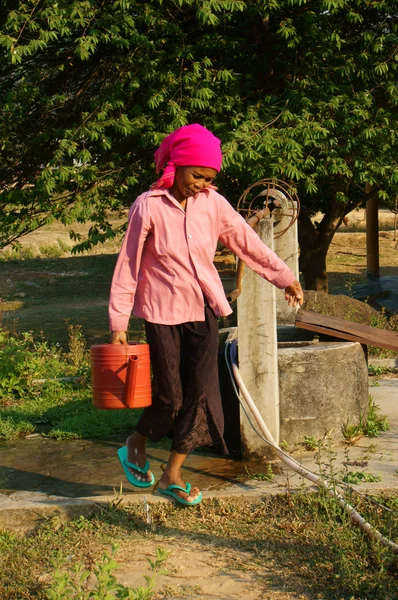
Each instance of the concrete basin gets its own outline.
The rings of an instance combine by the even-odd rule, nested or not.
[[[293,444],[303,440],[304,436],[313,436],[320,439],[327,433],[333,433],[337,438],[341,438],[341,428],[345,423],[358,424],[361,415],[366,414],[368,403],[368,374],[366,357],[361,344],[355,342],[337,341],[320,338],[311,332],[288,326],[278,327],[278,360],[280,415],[280,440]]]

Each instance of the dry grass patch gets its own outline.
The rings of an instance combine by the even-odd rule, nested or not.
[[[327,260],[327,265],[329,284],[330,292],[349,290],[352,285],[366,282],[366,233],[347,233],[338,231],[335,235],[329,250]],[[398,250],[393,231],[387,231],[385,232],[380,232],[379,238],[380,254],[380,272],[381,276],[398,276]]]
[[[361,531],[350,524],[347,518],[330,498],[302,492],[295,496],[266,497],[260,503],[242,499],[205,500],[201,505],[188,510],[168,503],[150,504],[151,524],[147,520],[147,514],[141,504],[121,508],[115,503],[91,519],[81,518],[71,524],[62,524],[56,518],[40,527],[32,536],[19,537],[4,533],[0,537],[1,556],[0,583],[0,600],[45,599],[46,588],[53,580],[54,560],[68,572],[72,572],[77,564],[83,564],[91,573],[99,566],[104,550],[118,543],[116,577],[124,586],[133,588],[144,583],[144,575],[148,573],[147,558],[154,559],[157,547],[166,550],[169,556],[165,563],[168,573],[158,576],[154,600],[169,598],[176,600],[192,597],[257,600],[300,600],[334,600],[339,599],[362,600],[394,600],[398,594],[396,575],[398,568],[397,557],[364,537]],[[393,510],[388,514],[362,501],[360,510],[389,536],[396,539],[398,535],[397,499],[383,497],[383,503]]]

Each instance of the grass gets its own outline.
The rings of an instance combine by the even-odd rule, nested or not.
[[[349,471],[341,478],[345,483],[352,484],[356,485],[362,482],[378,482],[382,480],[381,476],[368,473],[364,471]]]
[[[88,252],[77,256],[70,253],[70,249],[73,243],[69,237],[68,228],[58,223],[53,223],[25,236],[17,247],[0,250],[0,313],[3,319],[3,324],[19,332],[32,331],[34,338],[39,339],[43,333],[48,341],[67,346],[68,340],[66,324],[81,325],[83,333],[89,345],[96,343],[106,343],[109,339],[108,317],[107,313],[110,284],[121,242],[120,238],[98,245]],[[131,323],[131,336],[140,336],[143,330],[143,321],[132,318]],[[84,237],[90,224],[85,225],[73,224],[74,231]],[[114,219],[114,225],[118,226],[127,220],[127,213]],[[22,301],[18,294],[24,294]]]
[[[146,585],[131,589],[119,583],[114,573],[119,566],[114,557],[117,547],[112,545],[111,552],[105,552],[97,564],[93,574],[81,563],[75,563],[73,570],[63,567],[61,561],[55,562],[56,569],[44,593],[47,600],[67,600],[71,598],[103,600],[114,598],[129,598],[133,600],[150,600],[153,596],[157,576],[168,572],[160,569],[167,558],[167,553],[158,547],[155,560],[148,559],[152,574],[145,576]]]
[[[22,435],[30,434],[36,431],[45,431],[48,437],[56,439],[101,438],[129,431],[135,426],[139,418],[140,410],[102,411],[93,406],[90,386],[86,380],[75,384],[66,384],[54,382],[44,385],[32,395],[10,406],[0,403],[0,440],[8,441],[16,439]]]
[[[271,482],[274,478],[274,474],[271,466],[268,462],[264,467],[263,472],[255,472],[251,470],[246,466],[245,469],[245,474],[237,476],[237,480],[243,480],[247,481],[248,480],[262,481]]]
[[[366,233],[366,224],[365,220],[361,221],[355,221],[351,219],[348,225],[344,227],[343,231],[347,233]],[[394,215],[390,212],[390,216],[379,221],[379,232],[391,232],[394,228],[395,219]]]
[[[314,436],[304,436],[303,445],[305,449],[309,451],[313,451],[317,449],[322,444],[322,440],[318,439]]]
[[[379,366],[377,366],[370,364],[368,366],[368,372],[370,377],[379,378],[380,378],[388,373],[393,370],[387,367]]]
[[[379,406],[376,404],[372,396],[370,394],[369,399],[369,403],[367,415],[361,419],[360,426],[364,434],[369,437],[378,437],[380,432],[388,430],[389,426],[387,418],[385,415],[381,415]]]
[[[109,336],[107,309],[110,283],[117,255],[107,255],[70,257],[54,259],[29,259],[21,261],[0,262],[0,296],[5,304],[19,299],[14,311],[9,304],[4,305],[3,324],[18,331],[32,331],[35,338],[39,338],[42,331],[49,340],[63,345],[67,344],[66,322],[81,325],[88,344],[108,342]],[[143,322],[137,319],[132,319],[132,334],[143,331]],[[17,296],[24,293],[23,301]]]
[[[0,440],[12,440],[24,435],[45,430],[47,436],[56,439],[99,438],[126,432],[136,425],[141,411],[124,410],[102,411],[93,406],[90,380],[89,357],[84,338],[80,326],[69,325],[68,330],[69,343],[66,351],[59,345],[35,340],[31,334],[12,334],[4,330],[0,330]]]
[[[380,407],[375,402],[372,395],[369,395],[368,400],[368,409],[365,415],[361,415],[359,424],[353,424],[347,423],[343,424],[341,430],[344,440],[349,444],[353,444],[363,436],[366,436],[370,438],[378,437],[381,432],[389,429],[388,419],[385,415],[380,414]]]
[[[329,285],[329,292],[339,294],[346,293],[347,281],[351,286],[367,282],[366,253],[366,232],[355,232],[351,233],[342,228],[340,228],[333,238],[327,257],[327,266]],[[398,276],[398,254],[393,231],[381,231],[379,236],[380,254],[380,276]]]
[[[41,525],[33,535],[20,536],[4,532],[0,534],[0,600],[46,599],[48,588],[54,588],[61,577],[70,577],[82,566],[90,574],[98,570],[111,546],[118,543],[119,548],[114,557],[125,572],[135,572],[142,565],[140,551],[155,561],[157,548],[161,547],[172,556],[176,553],[175,566],[169,578],[164,577],[151,596],[154,600],[177,597],[176,576],[179,591],[185,591],[193,596],[206,597],[206,581],[218,576],[223,583],[231,570],[235,587],[239,582],[239,573],[245,577],[248,599],[263,597],[290,598],[304,597],[308,599],[393,600],[398,594],[397,572],[398,566],[397,556],[366,537],[355,527],[332,499],[325,495],[301,492],[296,495],[283,495],[264,498],[258,502],[235,499],[208,499],[193,509],[185,510],[170,504],[151,504],[151,525],[147,521],[142,505],[135,504],[123,508],[117,503],[106,508],[99,514],[87,519],[82,517],[67,524],[61,523],[56,517]],[[365,500],[361,500],[359,506],[361,513],[392,539],[398,537],[397,498],[382,496],[381,501],[390,511],[385,511]],[[200,582],[184,571],[184,550],[203,556],[211,552],[212,565],[206,569]],[[88,597],[71,594],[67,598],[75,599]],[[257,595],[250,595],[254,585]]]

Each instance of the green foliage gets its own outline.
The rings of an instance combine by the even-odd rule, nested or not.
[[[1,246],[18,239],[21,235],[55,219],[67,224],[92,220],[88,241],[71,232],[80,251],[116,235],[108,218],[109,211],[125,206],[154,179],[152,153],[165,134],[189,122],[200,121],[222,138],[225,160],[218,186],[234,203],[247,184],[268,175],[294,182],[306,211],[325,210],[335,205],[345,212],[363,201],[366,184],[387,203],[395,195],[398,178],[397,153],[397,12],[394,0],[361,0],[329,1],[275,0],[265,2],[174,0],[96,2],[87,0],[64,3],[3,0],[0,42],[4,50],[0,65],[2,83],[0,116],[1,160],[0,226]]]
[[[369,400],[368,411],[366,417],[361,419],[360,423],[360,427],[365,435],[369,437],[378,437],[379,433],[383,431],[387,431],[389,427],[388,421],[386,416],[380,414],[380,408],[375,402],[372,396],[369,394]]]
[[[353,444],[354,443],[363,436],[374,437],[379,437],[380,432],[389,430],[388,420],[386,416],[380,414],[380,407],[375,402],[372,395],[369,395],[368,402],[368,409],[365,415],[361,415],[359,424],[355,425],[348,423],[344,424],[341,429],[343,436],[347,443]]]
[[[105,438],[117,434],[121,434],[134,428],[138,421],[142,411],[134,410],[127,411],[123,410],[118,410],[108,411],[95,408],[92,404],[91,390],[88,390],[85,395],[82,401],[77,400],[70,404],[71,411],[68,405],[63,405],[47,410],[47,417],[54,426],[48,434],[48,437],[61,440],[66,439],[91,438]]]
[[[384,308],[383,307],[378,315],[373,317],[371,321],[371,326],[381,329],[388,329],[392,331],[398,332],[398,315],[394,315],[388,316]],[[396,351],[370,346],[368,347],[370,357],[371,356],[377,358],[396,358],[398,355]]]
[[[343,476],[342,481],[348,484],[358,484],[364,482],[377,482],[381,481],[381,476],[377,475],[373,475],[369,473],[362,471],[349,471]]]
[[[82,563],[75,564],[73,570],[62,570],[58,565],[53,575],[53,583],[45,590],[45,597],[49,600],[69,600],[73,599],[86,600],[112,600],[116,598],[128,600],[150,600],[153,596],[157,576],[167,572],[161,569],[169,554],[160,548],[156,549],[156,560],[147,559],[151,570],[151,575],[145,575],[146,585],[132,589],[120,584],[113,573],[119,566],[114,557],[117,549],[114,544],[110,553],[105,552],[102,557],[96,564],[94,569],[95,583],[92,590],[87,589],[87,583],[91,573]]]
[[[370,364],[368,366],[368,370],[369,376],[374,377],[379,377],[389,372],[390,368],[381,366],[377,366]]]
[[[36,258],[37,254],[34,249],[30,246],[23,246],[17,243],[15,243],[12,248],[7,249],[2,251],[0,255],[0,261],[4,262],[14,260],[30,260]]]
[[[68,357],[71,362],[76,369],[83,364],[87,364],[88,358],[86,348],[86,342],[83,335],[80,325],[68,325],[69,341],[69,352]]]
[[[320,439],[315,438],[315,436],[304,436],[304,440],[303,444],[306,450],[312,451],[317,449],[319,447],[322,442]]]
[[[50,258],[59,258],[64,254],[64,250],[58,245],[60,244],[43,244],[39,246],[40,255],[43,257]]]
[[[34,341],[31,333],[23,333],[17,336],[12,335],[6,330],[0,328],[0,400],[14,402],[30,393],[35,379],[53,379],[65,375],[78,374],[68,369],[65,373],[65,366],[62,360],[62,351],[56,346],[49,346],[46,341]]]
[[[341,430],[344,439],[347,444],[354,444],[364,435],[361,426],[347,422],[342,425]]]
[[[89,366],[89,356],[80,326],[69,325],[68,329],[69,333],[69,347],[67,351],[62,350],[58,344],[50,345],[45,341],[35,341],[30,333],[12,335],[4,329],[0,330],[0,440],[11,440],[34,431],[45,425],[48,437],[58,439],[99,438],[125,432],[137,423],[141,411],[108,411],[96,409],[92,403]]]
[[[23,419],[22,415],[20,418],[13,416],[4,416],[0,414],[0,440],[8,441],[17,438],[17,437],[31,433],[35,430],[35,426],[31,423]]]
[[[239,480],[251,480],[271,482],[274,478],[274,474],[271,466],[268,462],[264,468],[263,472],[252,472],[249,468],[245,466],[245,470],[246,474],[244,475],[240,475],[236,478]]]

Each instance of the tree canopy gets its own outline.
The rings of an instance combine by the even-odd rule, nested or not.
[[[303,205],[301,216],[301,266],[309,287],[319,287],[328,246],[344,215],[376,193],[385,202],[394,202],[398,180],[397,121],[398,89],[398,15],[395,0],[152,0],[148,1],[50,0],[1,0],[0,43],[3,50],[0,62],[1,91],[0,124],[1,152],[0,175],[0,247],[55,218],[67,224],[77,221],[93,221],[88,241],[76,239],[81,249],[115,234],[109,221],[109,212],[130,204],[154,179],[153,152],[165,134],[186,123],[201,122],[222,139],[224,156],[223,171],[217,179],[219,188],[234,204],[246,186],[263,177],[276,177],[295,185]],[[326,214],[319,226],[314,227],[308,217],[316,210]]]

